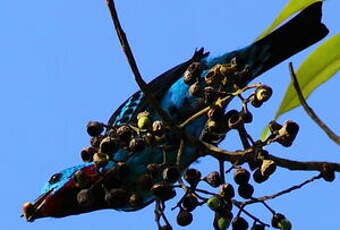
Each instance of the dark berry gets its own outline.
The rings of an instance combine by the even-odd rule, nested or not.
[[[127,204],[129,200],[130,197],[128,192],[124,189],[120,188],[115,188],[110,190],[105,193],[105,200],[110,207],[116,208],[121,207]]]
[[[334,181],[335,177],[335,174],[334,169],[328,164],[326,163],[322,165],[322,169],[321,174],[324,180],[330,182]]]
[[[265,226],[261,224],[256,224],[252,226],[251,230],[264,230],[265,228]]]
[[[168,200],[176,196],[176,191],[170,186],[166,184],[160,183],[156,183],[158,184],[153,185],[151,189],[151,190],[156,197],[161,200],[164,201]]]
[[[131,140],[129,144],[129,150],[133,152],[143,151],[146,146],[145,140],[143,138],[139,137],[136,137],[132,139]]]
[[[271,223],[274,228],[279,228],[277,229],[281,228],[279,226],[279,222],[280,224],[281,220],[285,219],[285,216],[284,215],[280,213],[275,213],[277,214],[274,214],[272,218]]]
[[[95,201],[93,191],[89,189],[81,189],[77,195],[77,200],[79,205],[83,207],[87,207],[92,205]]]
[[[197,206],[199,203],[197,198],[190,194],[184,197],[183,198],[182,202],[182,206],[186,211],[190,212],[194,210]]]
[[[98,136],[104,131],[104,125],[102,123],[94,121],[90,121],[87,125],[87,131],[89,135],[93,137]]]
[[[223,119],[224,115],[224,113],[223,109],[219,106],[214,106],[208,111],[207,115],[209,119],[216,121]]]
[[[222,180],[221,179],[219,172],[215,171],[214,171],[210,173],[203,179],[207,182],[207,183],[213,187],[215,187],[215,188],[221,185]]]
[[[251,198],[254,192],[254,189],[252,185],[248,184],[241,184],[243,185],[239,185],[238,189],[238,193],[242,198],[247,199]]]
[[[260,170],[260,171],[263,176],[263,177],[267,178],[275,172],[276,168],[277,167],[275,162],[271,160],[263,160],[262,163]]]
[[[255,91],[255,96],[258,101],[263,102],[268,101],[271,96],[273,91],[272,91],[271,87],[267,86],[262,85],[264,86],[258,87]]]
[[[235,195],[235,192],[233,186],[230,184],[222,184],[220,188],[219,193],[224,199],[228,200],[232,199]]]
[[[165,130],[165,125],[163,121],[154,121],[152,125],[152,132],[155,134],[153,135],[160,136],[164,135],[166,128]]]
[[[84,162],[91,162],[93,159],[93,155],[94,155],[96,151],[95,148],[91,147],[87,147],[87,148],[82,149],[81,153],[81,157]]]
[[[234,174],[234,180],[237,184],[241,185],[242,184],[247,184],[250,178],[250,174],[246,169],[242,168],[237,168]]]
[[[132,130],[129,126],[125,125],[120,126],[117,130],[116,133],[119,139],[124,142],[129,142],[132,135]]]
[[[192,168],[188,169],[187,169],[184,175],[184,179],[192,186],[196,186],[199,181],[200,181],[201,177],[201,172],[196,169]]]
[[[180,175],[180,174],[179,170],[175,167],[168,167],[163,170],[163,179],[168,182],[170,183],[174,183],[175,182],[179,179]]]
[[[177,220],[177,224],[181,226],[186,226],[191,224],[193,220],[193,216],[190,212],[183,210],[181,210],[178,214],[176,220]]]
[[[248,222],[242,217],[238,216],[240,217],[235,217],[232,221],[232,229],[235,230],[246,230],[249,226]]]
[[[253,180],[257,183],[262,183],[268,179],[268,177],[263,176],[260,170],[261,169],[257,169],[253,174]]]
[[[116,139],[109,137],[107,137],[103,139],[100,144],[100,152],[102,153],[109,154],[107,155],[111,156],[117,151],[119,146],[118,145],[118,141]]]
[[[142,206],[143,205],[143,201],[141,196],[136,193],[135,193],[131,195],[129,199],[129,205],[133,207],[136,207],[137,208]]]

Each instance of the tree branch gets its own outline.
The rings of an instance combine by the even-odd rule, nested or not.
[[[319,162],[315,161],[305,162],[290,160],[282,158],[277,157],[272,155],[268,155],[268,158],[272,160],[276,163],[277,166],[291,170],[295,170],[312,171],[321,171],[324,164],[326,164],[334,170],[334,171],[339,172],[340,172],[340,165],[339,163],[327,162]]]
[[[149,92],[148,87],[148,86],[142,77],[137,66],[137,64],[134,57],[127,39],[126,35],[121,26],[115,6],[114,1],[112,0],[106,0],[107,5],[110,11],[113,23],[120,42],[122,48],[126,56],[137,83],[147,100],[150,105],[163,119],[170,127],[174,128],[175,126],[177,127],[173,122],[169,115],[158,106],[158,102],[154,96]]]
[[[325,123],[321,121],[321,120],[313,110],[307,103],[304,97],[298,82],[295,72],[293,68],[292,62],[289,63],[289,68],[290,74],[293,84],[294,87],[298,96],[298,98],[301,104],[306,112],[311,118],[314,122],[316,122],[319,126],[329,137],[331,139],[337,144],[340,145],[340,137],[335,134]]]

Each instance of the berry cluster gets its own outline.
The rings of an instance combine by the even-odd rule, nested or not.
[[[183,122],[177,127],[182,128],[201,116],[206,116],[206,124],[202,132],[201,141],[209,145],[214,146],[223,140],[227,134],[233,130],[238,132],[244,151],[244,156],[235,160],[230,158],[231,166],[229,170],[224,169],[224,160],[217,158],[220,163],[219,171],[214,171],[205,176],[197,169],[188,168],[190,161],[184,165],[180,164],[180,156],[183,151],[183,141],[160,119],[153,120],[149,111],[140,112],[131,123],[113,126],[91,121],[87,126],[87,131],[91,138],[91,146],[83,149],[80,157],[86,162],[94,162],[99,172],[111,162],[114,162],[100,179],[91,185],[91,179],[80,171],[74,174],[74,181],[81,189],[77,195],[78,203],[83,206],[91,206],[99,194],[108,207],[117,209],[132,210],[140,209],[152,200],[156,200],[156,221],[160,230],[168,230],[172,228],[164,212],[165,208],[165,202],[176,197],[176,189],[184,190],[184,194],[173,209],[179,209],[177,217],[177,225],[186,226],[191,224],[193,220],[192,212],[198,207],[206,204],[214,213],[213,227],[217,230],[224,230],[230,227],[234,230],[245,230],[249,228],[248,218],[253,219],[252,230],[261,230],[270,226],[244,209],[246,205],[261,202],[272,214],[271,226],[283,230],[290,230],[292,225],[284,215],[276,212],[263,200],[254,198],[254,186],[250,183],[251,177],[255,183],[264,183],[276,170],[276,164],[264,147],[274,142],[286,147],[291,146],[299,130],[299,126],[294,121],[287,121],[282,124],[272,121],[269,125],[271,133],[267,139],[263,141],[259,140],[255,141],[246,130],[246,124],[253,122],[253,116],[249,109],[249,105],[258,108],[268,101],[272,94],[272,89],[266,85],[258,84],[243,86],[244,79],[249,73],[249,67],[243,65],[241,59],[233,58],[229,64],[222,65],[218,64],[208,69],[203,63],[197,62],[192,63],[185,72],[183,79],[188,86],[189,94],[206,107]],[[136,173],[128,161],[137,155],[147,155],[153,153],[149,149],[163,151],[163,159],[155,158],[144,161],[145,165],[137,165],[144,169]],[[320,176],[328,181],[334,180],[334,172],[327,164],[321,170]],[[240,110],[231,109],[225,112],[228,103],[235,96],[241,100],[242,106]],[[199,188],[200,182],[204,182],[213,188],[218,188],[217,193]],[[233,181],[226,182],[225,177],[233,170]],[[251,89],[256,89],[245,98],[242,94]],[[239,201],[235,199],[236,192],[244,201]],[[240,166],[245,163],[249,164],[249,170]],[[238,210],[236,213],[233,208]]]

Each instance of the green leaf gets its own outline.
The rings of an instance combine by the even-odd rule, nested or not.
[[[336,34],[336,35],[327,40],[318,47],[311,55],[306,58],[299,68],[296,73],[302,91],[305,98],[308,98],[309,96],[315,89],[335,75],[340,69],[340,34]],[[275,120],[282,114],[287,112],[300,105],[297,95],[293,86],[291,81],[278,110],[275,115]]]
[[[263,141],[266,139],[270,130],[269,131],[269,127],[268,124],[262,132],[260,139]]]
[[[260,34],[260,36],[258,36],[256,40],[259,40],[269,34],[276,28],[284,21],[289,17],[294,14],[302,10],[313,3],[318,2],[323,0],[291,0],[284,8],[276,18],[271,25]]]

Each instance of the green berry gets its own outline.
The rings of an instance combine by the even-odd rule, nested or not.
[[[290,230],[292,229],[292,225],[290,221],[287,219],[286,218],[282,219],[278,224],[278,227],[283,230]]]
[[[206,203],[207,203],[208,207],[214,211],[215,211],[221,208],[223,204],[220,198],[219,198],[215,196],[214,196],[210,198],[209,198]]]
[[[219,219],[218,217],[217,223],[218,229],[221,230],[226,230],[230,225],[231,221],[228,219],[224,217],[220,217]]]

